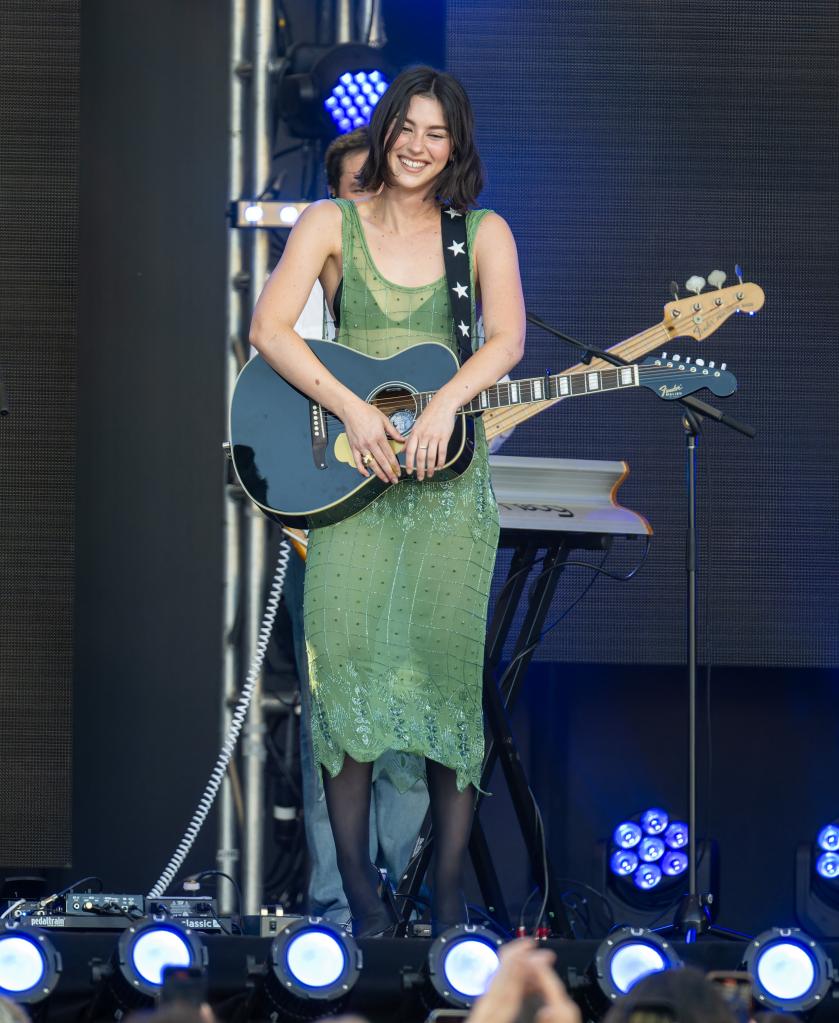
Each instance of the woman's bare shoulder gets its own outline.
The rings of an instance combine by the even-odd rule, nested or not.
[[[331,199],[322,199],[309,204],[301,214],[296,224],[303,224],[309,230],[322,230],[341,225],[342,215],[339,205]]]
[[[480,211],[482,215],[475,234],[476,243],[486,246],[490,246],[502,240],[506,240],[512,238],[512,232],[506,220],[493,210]]]

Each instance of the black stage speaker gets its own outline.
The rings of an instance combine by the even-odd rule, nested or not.
[[[0,207],[0,274],[4,283],[0,316],[0,374],[9,414],[0,417],[0,715],[0,866],[60,867],[69,864],[71,839],[71,691],[73,612],[77,333],[76,324],[78,214],[79,64],[79,6],[72,0],[6,0],[0,14],[0,145],[5,200]]]

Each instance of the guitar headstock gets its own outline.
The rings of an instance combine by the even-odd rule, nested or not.
[[[714,291],[700,292],[705,283],[702,278],[692,277],[688,282],[688,289],[697,292],[689,298],[677,299],[665,305],[663,324],[671,338],[689,336],[700,341],[708,337],[732,315],[738,312],[754,313],[763,307],[765,296],[761,288],[753,283],[740,283],[724,288],[720,287]],[[712,284],[715,274],[725,278],[719,270],[708,275]]]

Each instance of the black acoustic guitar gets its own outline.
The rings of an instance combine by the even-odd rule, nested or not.
[[[336,523],[365,508],[390,486],[373,475],[364,479],[357,470],[341,420],[289,384],[258,355],[245,366],[237,380],[230,407],[230,453],[237,477],[247,494],[266,514],[287,526],[309,528]],[[473,452],[472,417],[490,409],[643,386],[667,401],[707,388],[720,397],[736,390],[736,378],[722,367],[662,355],[631,366],[592,369],[500,383],[481,393],[458,411],[444,469],[435,471],[434,481],[458,476],[469,466]],[[333,341],[307,341],[318,359],[358,396],[379,408],[403,436],[407,436],[418,416],[459,367],[455,355],[443,344],[432,342],[416,345],[387,359],[369,357]],[[390,441],[404,474],[404,445]]]

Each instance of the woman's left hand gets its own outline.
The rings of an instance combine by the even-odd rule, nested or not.
[[[433,477],[435,470],[444,467],[448,446],[455,425],[455,408],[444,400],[438,393],[417,419],[409,437],[405,450],[405,467],[408,473],[416,471],[418,480]]]

